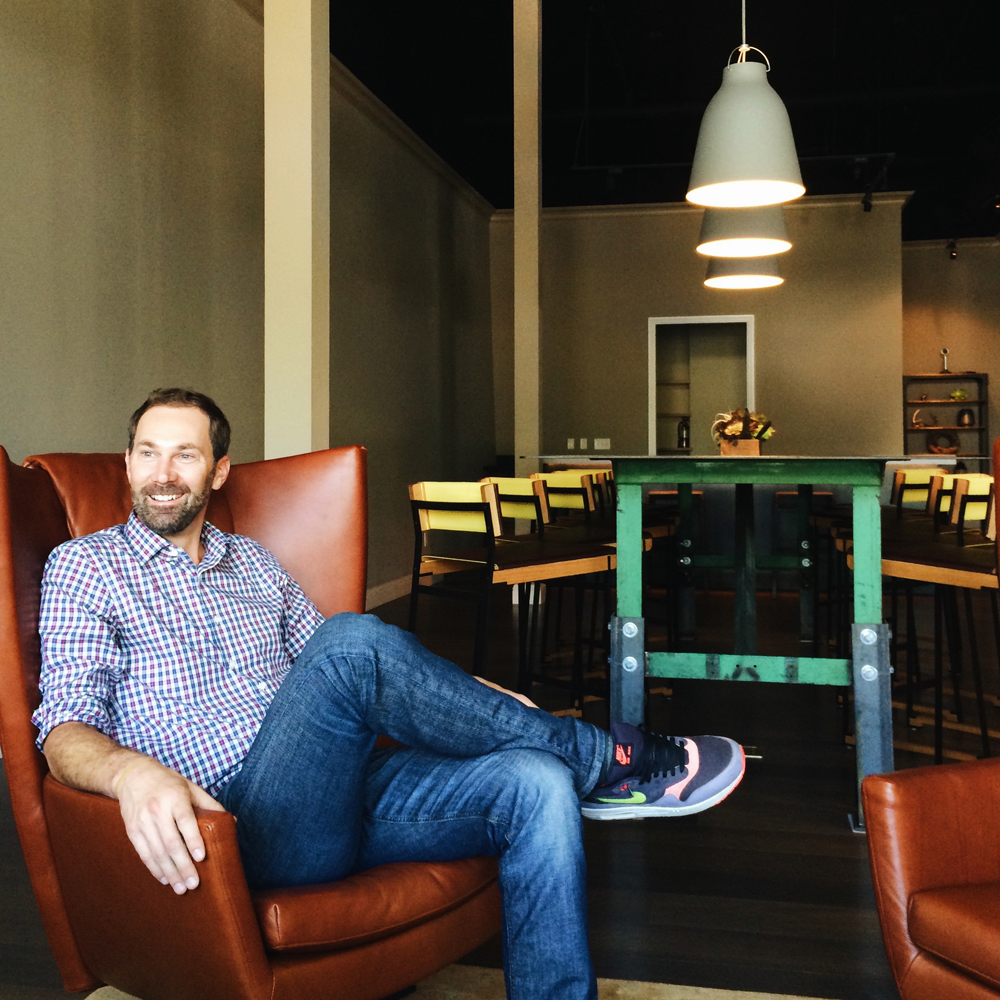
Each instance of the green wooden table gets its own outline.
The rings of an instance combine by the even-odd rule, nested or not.
[[[805,683],[854,687],[858,784],[865,775],[893,770],[888,626],[882,622],[881,591],[881,530],[879,494],[886,457],[681,457],[613,456],[612,460],[618,495],[617,522],[617,615],[611,619],[611,719],[639,724],[644,719],[644,676],[780,683]],[[752,524],[752,489],[754,484],[844,485],[852,487],[854,542],[854,623],[852,627],[852,659],[764,656],[756,654],[755,620],[751,609],[756,596]],[[642,611],[642,486],[656,483],[688,487],[692,484],[736,484],[736,579],[737,645],[732,653],[646,652]]]

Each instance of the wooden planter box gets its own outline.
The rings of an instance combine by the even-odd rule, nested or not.
[[[761,456],[760,439],[742,439],[730,440],[722,439],[720,443],[720,454],[724,456],[734,457]]]

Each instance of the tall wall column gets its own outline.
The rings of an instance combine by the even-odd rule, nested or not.
[[[539,455],[541,448],[539,250],[541,195],[541,0],[513,0],[514,147],[514,438],[516,473],[521,476],[538,469],[538,463],[520,456]]]
[[[265,268],[264,457],[273,458],[329,447],[330,231],[330,83],[329,0],[264,0]]]

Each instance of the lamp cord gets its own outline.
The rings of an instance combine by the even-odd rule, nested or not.
[[[763,56],[766,68],[766,72],[770,72],[770,63],[765,53],[758,48],[748,45],[746,41],[746,0],[742,0],[742,44],[733,50],[730,55],[727,67],[731,64],[734,53],[739,53],[736,63],[743,63],[747,62],[747,54],[751,51],[756,51]]]

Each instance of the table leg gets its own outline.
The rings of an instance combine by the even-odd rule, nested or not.
[[[641,485],[623,484],[618,487],[616,562],[617,594],[617,612],[608,625],[611,631],[609,672],[610,678],[610,721],[627,721],[638,726],[643,721],[645,685],[644,622],[642,617],[642,522]]]
[[[696,633],[696,596],[691,558],[694,551],[695,528],[692,483],[678,483],[678,493],[679,520],[677,536],[677,607],[679,648],[684,648],[684,644],[693,643]]]
[[[889,629],[882,621],[881,590],[881,517],[878,499],[879,487],[855,486],[853,492],[854,576],[854,623],[852,627],[853,670],[858,789],[863,778],[870,774],[889,772],[894,769],[892,737]]]
[[[816,559],[812,529],[810,523],[810,517],[812,502],[813,486],[808,484],[800,484],[798,488],[797,515],[798,556],[800,560],[799,591],[800,643],[804,654],[815,655],[816,637]]]
[[[756,568],[753,484],[737,484],[735,500],[736,531],[735,536],[735,631],[734,654],[757,654],[756,593]]]

